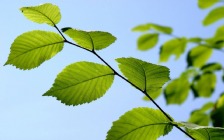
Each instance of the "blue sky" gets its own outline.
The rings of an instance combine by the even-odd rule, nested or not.
[[[86,30],[98,30],[110,32],[117,37],[117,41],[108,48],[98,53],[118,71],[118,67],[114,59],[121,57],[134,57],[154,63],[158,63],[159,46],[150,51],[144,52],[136,50],[136,42],[137,38],[140,34],[131,32],[131,28],[139,24],[151,22],[173,27],[175,35],[180,36],[193,37],[197,36],[206,37],[213,35],[220,22],[208,27],[203,27],[201,21],[208,11],[198,9],[196,0],[140,0],[136,1],[124,0],[117,1],[107,0],[65,0],[67,1],[51,0],[47,1],[41,0],[26,1],[26,0],[13,2],[4,0],[0,6],[1,24],[0,28],[1,32],[0,47],[1,45],[0,58],[0,78],[1,82],[0,89],[0,140],[88,140],[92,139],[97,140],[104,140],[107,132],[110,128],[113,121],[117,120],[121,115],[135,107],[155,107],[152,103],[141,101],[142,93],[141,93],[117,77],[108,92],[101,98],[91,103],[73,107],[62,104],[54,98],[41,96],[51,87],[56,76],[65,66],[78,61],[89,61],[102,63],[93,55],[80,49],[70,45],[65,45],[63,51],[50,60],[45,62],[38,68],[28,71],[23,71],[11,66],[3,66],[7,59],[10,49],[11,44],[16,37],[24,32],[38,29],[55,31],[55,29],[46,25],[40,25],[29,21],[20,13],[19,8],[25,6],[32,6],[48,2],[58,5],[61,9],[62,21],[58,24],[59,28],[70,27]],[[188,99],[183,105],[179,106],[173,105],[167,107],[163,95],[156,100],[176,121],[187,121],[190,111],[199,107],[209,99],[194,99],[191,94]],[[165,65],[171,69],[171,78],[176,78],[186,66],[185,57],[181,57],[179,61],[174,61],[174,57],[170,59],[169,63],[161,64]],[[174,130],[167,136],[159,139],[183,139],[188,139],[185,135],[177,130]],[[224,55],[216,51],[210,61],[217,60]],[[219,93],[224,89],[218,88],[211,100],[215,101]],[[159,44],[171,38],[168,36],[161,36]]]

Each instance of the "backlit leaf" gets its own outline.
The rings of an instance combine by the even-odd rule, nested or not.
[[[97,31],[88,31],[90,32],[75,29],[69,28],[63,28],[62,31],[71,38],[79,45],[84,48],[85,48],[89,50],[99,50],[103,49],[107,47],[113,43],[115,42],[116,38],[111,34],[107,32]]]
[[[144,51],[152,48],[156,45],[158,41],[158,36],[160,35],[156,34],[143,34],[143,35],[139,37],[137,43],[138,49]]]
[[[186,128],[188,133],[194,138],[197,140],[223,140],[224,134],[224,128],[217,127],[201,126],[189,123],[184,122],[180,122],[176,124],[178,124],[178,126]]]
[[[149,95],[160,89],[164,84],[166,82],[169,80],[169,69],[166,67],[149,63],[135,58],[119,58],[115,60],[119,63],[119,67],[122,72],[128,79],[131,82],[143,91],[146,91]]]
[[[167,104],[181,104],[185,101],[188,96],[188,95],[190,88],[190,84],[187,78],[185,77],[180,77],[180,78],[172,80],[166,87],[164,92]]]
[[[216,85],[216,75],[213,73],[205,73],[201,75],[194,79],[192,87],[193,92],[195,96],[196,97],[200,96],[201,97],[210,97],[214,90]]]
[[[148,23],[146,24],[142,24],[137,26],[132,29],[132,31],[136,31],[140,32],[149,31],[150,29],[163,33],[167,34],[171,34],[172,32],[172,28],[167,26],[164,26],[152,23]]]
[[[175,58],[178,59],[182,53],[184,53],[186,46],[187,41],[186,38],[175,38],[173,39],[172,39],[164,43],[160,49],[160,60],[161,62],[165,62],[168,61],[168,60],[172,54],[173,55],[177,57]]]
[[[220,6],[222,7],[218,7],[210,11],[208,15],[207,15],[203,21],[203,25],[207,26],[208,25],[212,24],[217,21],[223,18],[224,18],[224,6]]]
[[[45,93],[44,96],[51,96],[55,97],[63,103],[67,105],[77,105],[85,103],[88,103],[97,99],[103,96],[112,84],[113,83],[114,75],[113,71],[108,67],[103,65],[90,62],[77,62],[66,67],[57,77],[53,85],[50,90]]]
[[[190,50],[190,52],[188,54],[187,58],[188,66],[190,66],[199,67],[199,68],[205,64],[210,57],[212,53],[212,48],[210,48],[203,46],[198,46]]]
[[[172,126],[170,122],[161,112],[161,111],[149,108],[143,107],[145,108],[136,108],[126,113],[122,116],[117,121],[113,122],[113,126],[111,128],[108,132],[108,134],[106,140],[156,140],[158,137],[163,136],[167,134],[172,130]]]
[[[209,44],[211,47],[220,49],[224,47],[224,35],[223,37],[224,31],[224,26],[219,26],[221,27],[218,27],[214,36],[210,38],[208,38],[205,40],[207,44]]]
[[[211,63],[207,64],[201,67],[201,70],[204,72],[212,72],[217,71],[222,69],[222,65],[219,63]]]
[[[21,69],[30,69],[34,68],[38,66],[45,61],[48,60],[54,56],[59,52],[62,50],[64,44],[64,40],[60,35],[53,32],[35,30],[33,31],[27,32],[21,35],[16,38],[11,46],[11,50],[7,61],[4,65],[11,64]]]
[[[224,93],[222,93],[215,105],[215,106],[212,112],[211,111],[211,115],[212,121],[214,126],[219,127],[224,127]]]
[[[209,8],[210,7],[219,1],[220,0],[198,0],[198,6],[202,9]]]
[[[61,18],[60,9],[55,5],[48,3],[42,5],[27,7],[23,7],[20,9],[24,15],[25,17],[34,22],[42,24],[43,23],[45,23],[51,26],[53,26],[59,22]]]
[[[186,41],[196,43],[200,43],[204,40],[203,39],[198,37],[193,37],[195,38],[190,38]]]
[[[150,97],[153,99],[155,99],[159,97],[160,94],[161,96],[162,90],[163,89],[160,89],[152,92],[151,90],[150,95]],[[147,101],[151,101],[150,100],[146,95],[145,97],[144,95],[143,100]]]

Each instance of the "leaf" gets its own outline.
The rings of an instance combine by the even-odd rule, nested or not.
[[[106,140],[155,140],[159,137],[167,134],[172,130],[172,126],[170,122],[161,112],[161,111],[149,108],[144,107],[140,108],[136,108],[126,113],[122,116],[117,121],[113,122],[113,126],[111,128],[108,132],[108,134]]]
[[[215,22],[216,22],[221,19],[224,18],[224,6],[220,6],[222,7],[218,7],[210,11],[208,15],[207,15],[203,21],[203,25],[206,26],[207,26],[214,23]]]
[[[201,70],[204,72],[211,72],[218,71],[222,69],[222,65],[219,63],[211,63],[207,64],[201,67]]]
[[[190,50],[187,57],[188,67],[190,66],[199,67],[199,68],[205,64],[210,57],[212,53],[212,48],[210,48],[203,46],[197,46]]]
[[[114,75],[113,71],[108,67],[100,64],[89,62],[83,62],[85,61],[81,62],[74,63],[66,67],[57,77],[53,85],[50,90],[46,92],[43,96],[50,96],[55,97],[63,103],[67,105],[77,105],[85,103],[88,103],[97,99],[103,96],[112,84],[113,83]]]
[[[158,41],[158,36],[160,35],[156,34],[143,34],[143,35],[139,37],[137,42],[138,48],[139,50],[144,51],[152,48],[156,45]]]
[[[11,64],[17,67],[18,68],[26,70],[27,69],[31,69],[36,67],[43,63],[44,61],[48,60],[54,56],[63,49],[64,41],[64,40],[60,35],[53,32],[42,31],[38,30],[34,30],[34,31],[27,32],[21,35],[16,38],[11,46],[11,50],[7,61],[5,65]]]
[[[23,7],[20,9],[26,18],[34,22],[42,24],[43,23],[45,23],[51,26],[55,26],[55,24],[59,23],[61,18],[60,9],[55,5],[48,3],[46,3],[41,5],[28,7]]]
[[[151,29],[153,29],[153,30],[161,32],[161,33],[170,34],[172,33],[172,28],[168,27],[169,26],[164,26],[152,23],[148,23],[146,24],[142,24],[137,26],[132,29],[132,31],[141,32],[147,31]]]
[[[213,102],[209,102],[203,105],[203,107],[198,111],[204,112],[208,111],[208,110],[213,108],[214,107],[214,103]]]
[[[157,90],[152,92],[151,90],[150,95],[150,96],[153,100],[154,99],[158,98],[162,91],[162,89]],[[143,100],[147,101],[151,101],[150,100],[146,95],[145,97],[144,95]]]
[[[160,62],[165,62],[169,60],[167,59],[169,59],[171,55],[175,55],[177,60],[183,52],[184,53],[186,46],[187,42],[186,38],[175,38],[173,39],[172,39],[164,43],[160,49]]]
[[[211,116],[213,124],[213,126],[220,127],[224,127],[224,93],[222,93],[215,105],[215,106],[212,112],[211,111]]]
[[[107,32],[97,31],[88,31],[90,32],[75,29],[69,28],[63,28],[62,31],[76,42],[80,47],[85,48],[92,51],[93,50],[99,50],[103,49],[107,47],[113,43],[115,42],[116,38],[111,34]]]
[[[188,96],[188,95],[190,88],[190,84],[188,80],[187,81],[186,77],[181,77],[179,78],[174,80],[169,83],[166,87],[164,91],[164,93],[167,104],[181,104],[185,101]]]
[[[190,79],[198,75],[199,73],[197,69],[193,67],[194,68],[189,68],[182,72],[181,75],[182,78]]]
[[[215,88],[216,84],[216,75],[213,73],[205,73],[201,75],[194,79],[192,87],[193,92],[195,96],[196,97],[200,96],[201,97],[210,97],[212,94]]]
[[[211,7],[213,5],[219,1],[220,0],[198,0],[198,4],[199,8],[203,9]]]
[[[169,69],[163,66],[153,64],[134,58],[119,58],[115,60],[119,63],[119,67],[123,74],[127,77],[129,81],[135,85],[140,89],[150,95],[154,93],[158,90],[162,88],[163,84],[169,80]]]
[[[180,122],[176,124],[178,124],[178,126],[186,128],[188,133],[194,138],[197,140],[222,140],[224,136],[224,128],[217,127],[201,126],[189,123],[184,122]]]
[[[204,40],[202,38],[198,37],[192,37],[194,38],[190,38],[186,41],[196,43],[200,43]]]
[[[218,27],[215,34],[212,38],[208,38],[205,40],[207,43],[208,44],[212,47],[215,48],[220,49],[224,47],[224,35],[223,37],[224,31],[224,26],[219,26],[221,27]]]

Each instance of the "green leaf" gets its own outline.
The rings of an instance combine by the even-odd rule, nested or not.
[[[216,22],[221,19],[224,18],[224,6],[220,6],[222,7],[218,7],[210,11],[208,15],[207,15],[203,21],[203,25],[208,26],[206,25],[214,24],[212,23]]]
[[[152,48],[156,45],[158,41],[158,37],[159,35],[155,33],[156,34],[144,34],[138,38],[137,45],[139,50],[144,51]]]
[[[136,31],[141,32],[147,31],[151,29],[153,29],[153,30],[161,32],[161,33],[170,34],[172,33],[172,28],[168,27],[169,26],[164,26],[156,24],[150,23],[146,23],[148,24],[142,24],[137,26],[132,29],[132,31]]]
[[[202,9],[209,8],[210,7],[219,1],[220,0],[198,0],[198,6]]]
[[[135,58],[119,58],[115,60],[119,63],[119,67],[123,74],[127,77],[129,81],[135,85],[140,89],[143,91],[145,91],[150,95],[161,89],[165,82],[167,82],[169,79],[169,69],[166,67],[149,63]]]
[[[57,77],[53,85],[50,90],[46,92],[43,96],[50,96],[55,97],[63,103],[67,105],[77,105],[85,103],[88,103],[97,99],[103,96],[113,83],[114,75],[113,71],[108,67],[100,64],[89,62],[78,62],[70,65],[65,68]]]
[[[218,27],[215,34],[212,38],[208,38],[205,40],[207,44],[208,43],[211,47],[220,49],[224,47],[224,35],[223,37],[224,31],[224,26],[219,26],[221,27]]]
[[[199,72],[196,68],[192,67],[193,68],[189,68],[182,72],[181,75],[182,78],[190,79],[198,75],[199,73]]]
[[[179,78],[174,80],[169,83],[166,87],[164,93],[166,100],[167,104],[181,104],[185,101],[188,96],[188,95],[190,88],[190,84],[187,78],[185,77],[181,77]]]
[[[157,90],[152,92],[151,90],[150,95],[150,96],[153,100],[154,99],[158,98],[162,91],[162,89]],[[143,100],[147,101],[151,101],[150,100],[146,95],[145,97],[144,95]]]
[[[196,43],[200,43],[204,40],[202,38],[196,37],[192,37],[194,38],[190,38],[186,41]]]
[[[211,116],[213,124],[213,126],[220,127],[224,127],[224,93],[222,93],[215,105],[215,106],[212,112],[211,111]]]
[[[64,40],[60,35],[53,32],[35,30],[33,31],[27,32],[21,35],[16,38],[11,46],[11,50],[7,61],[4,65],[11,64],[21,69],[31,69],[36,67],[43,63],[44,61],[48,60],[54,56],[59,52],[62,50],[64,44]]]
[[[212,94],[215,88],[216,84],[216,75],[213,73],[205,73],[195,78],[193,82],[192,89],[195,96],[196,97],[200,96],[201,97],[210,97]]]
[[[43,23],[45,23],[51,26],[53,26],[59,22],[61,18],[60,9],[55,5],[48,3],[37,6],[27,7],[23,7],[20,9],[24,15],[25,17],[34,22],[42,24]]]
[[[213,102],[209,102],[203,105],[203,107],[198,111],[204,112],[208,111],[208,110],[213,108],[214,107],[214,103]]]
[[[117,121],[113,122],[113,126],[112,127],[108,132],[108,134],[106,140],[155,140],[159,137],[167,134],[172,130],[172,126],[170,122],[161,112],[161,111],[149,108],[143,107],[145,108],[136,108],[126,113],[122,116]]]
[[[194,138],[197,140],[223,140],[224,134],[224,128],[217,127],[201,126],[189,123],[184,122],[181,122],[177,123],[178,126],[186,128],[188,133]]]
[[[190,117],[188,121],[188,122],[203,126],[208,126],[209,125],[210,117],[208,114],[198,111],[193,111],[195,112],[192,112]]]
[[[187,58],[188,66],[190,66],[199,67],[199,68],[205,64],[210,57],[212,53],[212,48],[209,48],[205,46],[199,46],[195,47],[189,51]]]
[[[62,31],[76,42],[80,47],[85,48],[89,50],[99,50],[103,49],[107,47],[113,43],[115,42],[116,38],[111,34],[107,32],[97,31],[88,31],[90,32],[75,29],[69,28],[63,28]]]
[[[222,65],[219,63],[211,63],[207,64],[201,67],[201,70],[204,72],[211,72],[218,71],[222,69]]]
[[[175,55],[177,60],[183,52],[184,53],[186,46],[187,42],[186,38],[175,38],[173,39],[172,39],[164,43],[160,49],[160,62],[165,62],[169,60],[167,59],[169,59],[171,55]]]

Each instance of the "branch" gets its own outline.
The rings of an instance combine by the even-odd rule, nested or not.
[[[146,91],[142,91],[141,89],[131,82],[121,75],[114,69],[101,57],[93,50],[89,50],[78,45],[67,40],[62,33],[55,24],[54,26],[64,39],[66,43],[73,45],[79,48],[81,48],[87,51],[92,53],[93,54],[98,58],[113,71],[115,75],[116,75],[128,83],[133,86],[140,91],[151,100],[156,107],[165,115],[167,119],[169,119],[172,123],[173,121],[173,120],[159,105],[154,101],[152,97],[147,94]],[[195,140],[194,138],[182,129],[177,125],[174,125],[174,126],[189,137],[193,140]]]

